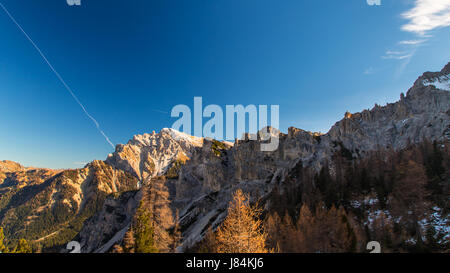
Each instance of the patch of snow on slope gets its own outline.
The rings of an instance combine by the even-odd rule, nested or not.
[[[438,233],[446,234],[445,235],[443,239],[444,240],[450,240],[450,221],[448,215],[443,215],[443,213],[442,209],[438,207],[434,207],[433,210],[434,211],[430,216],[431,220],[430,218],[431,223],[434,227]]]
[[[196,146],[202,146],[203,144],[203,138],[189,135],[185,133],[177,131],[177,130],[170,128],[164,128],[160,131],[163,132],[165,132],[169,134],[172,138],[178,141],[183,140],[187,142],[189,142]]]
[[[439,234],[443,236],[439,242],[441,244],[448,242],[450,239],[450,226],[449,215],[444,213],[441,208],[437,207],[432,207],[432,213],[426,214],[428,216],[418,222],[424,234],[430,225],[434,228],[437,233],[434,238],[437,238]],[[423,236],[423,240],[426,240],[425,236]]]
[[[450,91],[450,74],[446,75],[444,75],[439,77],[432,80],[426,80],[422,83],[426,86],[433,85],[438,89],[449,91]]]
[[[374,210],[376,211],[370,210],[367,216],[367,221],[364,222],[364,225],[368,225],[371,228],[373,228],[373,224],[375,220],[379,218],[383,212],[387,220],[392,221],[393,219],[393,218],[388,210]]]

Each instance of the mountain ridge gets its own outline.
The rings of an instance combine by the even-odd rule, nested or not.
[[[129,228],[144,191],[152,191],[155,186],[162,195],[168,197],[155,209],[157,213],[169,213],[164,221],[157,222],[162,233],[168,232],[176,222],[181,226],[183,238],[177,249],[182,252],[201,241],[209,227],[217,228],[226,216],[226,208],[233,192],[239,188],[250,194],[251,202],[261,201],[267,211],[271,206],[270,198],[275,189],[281,192],[286,191],[293,172],[299,168],[310,168],[317,173],[330,163],[330,172],[335,174],[340,169],[330,161],[334,154],[339,153],[349,160],[362,159],[374,151],[385,149],[401,150],[411,144],[432,141],[447,143],[450,138],[450,93],[435,83],[446,83],[450,70],[450,62],[439,72],[425,72],[405,94],[401,93],[399,101],[382,106],[376,104],[372,109],[346,115],[334,124],[326,134],[319,134],[292,127],[285,133],[279,133],[280,147],[274,152],[260,152],[261,140],[238,140],[234,144],[206,138],[199,138],[166,128],[157,133],[136,135],[125,144],[116,145],[116,150],[103,161],[94,161],[79,169],[58,171],[52,174],[51,170],[35,169],[41,177],[33,177],[21,183],[16,175],[21,173],[25,178],[30,170],[11,162],[0,164],[0,226],[6,226],[6,235],[14,239],[29,234],[32,226],[34,235],[27,238],[34,241],[47,240],[46,248],[56,247],[74,239],[80,241],[83,252],[108,252],[114,244],[120,243]]]
[[[450,127],[449,112],[450,96],[447,91],[438,89],[431,85],[424,86],[422,80],[409,89],[406,96],[402,95],[400,101],[382,106],[375,105],[373,109],[350,115],[337,122],[328,133],[321,135],[291,127],[286,134],[280,133],[280,148],[274,152],[259,152],[261,141],[242,140],[236,141],[233,147],[223,147],[217,150],[219,145],[213,140],[203,139],[203,144],[189,151],[189,160],[183,165],[175,179],[169,179],[164,183],[169,188],[176,188],[175,194],[169,192],[172,211],[179,211],[179,223],[183,229],[183,241],[179,250],[187,248],[204,236],[208,226],[217,227],[226,215],[226,208],[232,192],[238,188],[243,188],[247,192],[257,192],[256,196],[266,199],[275,186],[282,184],[288,173],[299,164],[312,167],[318,172],[336,151],[345,152],[349,158],[360,158],[373,151],[382,148],[402,149],[410,143],[416,143],[426,140],[447,141]],[[146,156],[135,157],[138,161],[129,165],[146,165]],[[439,74],[432,74],[439,76],[447,71],[448,65]],[[88,238],[92,233],[87,232],[83,234]],[[255,199],[255,193],[250,196]]]

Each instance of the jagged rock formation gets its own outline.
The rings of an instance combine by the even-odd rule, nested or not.
[[[203,139],[178,132],[172,129],[164,128],[157,134],[153,133],[151,134],[137,135],[125,145],[121,144],[117,145],[115,153],[108,156],[106,162],[118,168],[131,173],[142,180],[152,176],[160,175],[166,171],[168,166],[172,161],[177,159],[184,160],[189,157],[190,154],[195,147],[202,147]]]
[[[177,249],[181,251],[199,241],[210,227],[216,228],[225,218],[227,206],[233,192],[239,188],[250,195],[252,201],[259,200],[268,210],[271,204],[267,201],[274,188],[283,192],[288,177],[301,165],[318,171],[329,161],[331,156],[338,152],[352,159],[362,158],[371,151],[382,149],[401,149],[411,143],[417,143],[425,140],[447,142],[450,136],[450,93],[443,87],[448,86],[450,62],[440,73],[424,73],[398,102],[352,114],[348,113],[325,134],[314,133],[290,127],[286,135],[270,128],[270,133],[279,135],[279,148],[272,152],[262,152],[260,148],[265,138],[261,137],[257,140],[239,140],[234,144],[190,136],[171,129],[163,129],[158,133],[137,135],[125,145],[118,145],[115,152],[107,157],[105,162],[95,161],[82,169],[53,173],[36,170],[42,178],[19,181],[16,177],[27,170],[11,164],[0,169],[0,224],[7,228],[7,236],[26,236],[30,230],[37,230],[32,239],[36,241],[53,238],[61,233],[60,243],[74,238],[81,243],[83,252],[106,252],[115,244],[120,242],[130,226],[134,214],[144,194],[157,188],[159,198],[155,198],[152,207],[159,215],[158,229],[169,231],[177,221],[182,231],[182,240]],[[44,224],[41,219],[52,219],[46,228],[36,228],[34,223]]]
[[[424,83],[431,83],[436,78],[442,79],[446,78],[448,81],[450,65],[447,65],[440,73],[426,73],[417,80],[414,85],[407,93],[406,97],[402,95],[400,101],[389,104],[383,107],[377,105],[371,110],[366,110],[360,113],[355,114],[350,118],[344,119],[337,123],[331,129],[327,135],[330,141],[340,142],[348,149],[356,153],[374,150],[384,147],[390,147],[397,149],[404,147],[410,141],[414,143],[426,139],[433,139],[441,141],[447,139],[450,134],[450,130],[448,122],[448,113],[450,102],[450,98],[446,90],[441,90],[430,84],[424,85]]]

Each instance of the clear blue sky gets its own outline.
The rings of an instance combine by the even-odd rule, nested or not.
[[[397,100],[422,72],[440,70],[450,59],[450,29],[443,23],[428,27],[415,24],[420,9],[430,9],[414,1],[381,0],[382,6],[368,6],[365,0],[336,1],[332,0],[150,0],[82,0],[80,7],[68,6],[65,0],[0,0],[43,51],[114,144],[125,143],[134,135],[171,126],[175,120],[167,113],[177,104],[193,105],[193,96],[203,96],[203,104],[276,104],[280,105],[280,125],[282,132],[293,126],[313,131],[326,132],[347,110],[354,112]],[[28,166],[59,168],[75,168],[94,159],[105,159],[113,150],[56,77],[35,49],[4,12],[0,9],[0,159],[14,160]],[[442,4],[449,0],[424,0]],[[435,12],[443,12],[431,9],[429,16],[432,20]],[[401,16],[409,10],[412,17]]]

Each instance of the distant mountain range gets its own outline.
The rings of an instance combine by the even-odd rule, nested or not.
[[[115,244],[121,244],[124,236],[131,224],[144,191],[155,191],[155,200],[151,205],[159,235],[157,245],[162,252],[173,251],[167,241],[176,225],[180,227],[182,238],[176,247],[176,251],[188,251],[201,242],[210,227],[215,230],[226,217],[228,203],[234,190],[240,189],[249,194],[252,202],[258,202],[267,215],[276,209],[275,196],[282,196],[293,189],[301,189],[305,197],[305,178],[298,177],[298,170],[308,170],[311,180],[326,169],[331,178],[338,179],[342,167],[336,159],[336,154],[350,166],[369,158],[377,151],[389,151],[393,154],[427,142],[439,144],[444,157],[448,156],[450,133],[450,62],[439,72],[427,72],[417,79],[406,95],[402,93],[398,102],[372,108],[358,113],[348,113],[325,134],[318,134],[291,127],[286,134],[280,133],[280,146],[275,152],[260,152],[261,140],[241,140],[231,143],[196,137],[166,128],[157,133],[136,135],[126,144],[117,145],[115,152],[104,161],[94,161],[79,169],[69,170],[55,170],[24,167],[17,163],[9,161],[0,161],[0,226],[4,228],[6,238],[12,244],[20,238],[26,238],[38,251],[55,252],[64,252],[66,243],[75,240],[80,242],[82,252],[108,252]],[[336,201],[348,211],[365,202],[373,192],[369,189],[365,194],[351,194]],[[445,202],[432,205],[440,222],[435,227],[440,232],[449,233],[449,217]],[[370,234],[371,205],[367,205],[363,210],[358,222],[361,227],[366,226]],[[447,189],[449,179],[440,177],[444,190],[438,200],[449,200]],[[432,220],[424,218],[422,223],[433,224]],[[316,183],[312,183],[312,188],[320,188]],[[312,193],[294,205],[311,197]],[[444,236],[444,243],[448,243],[449,238]]]

